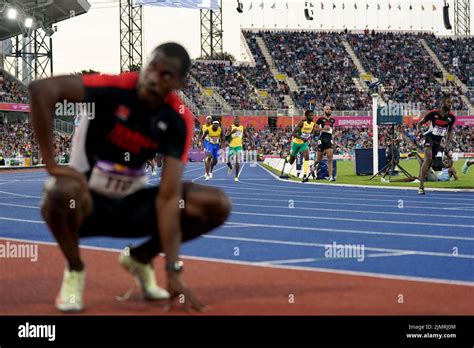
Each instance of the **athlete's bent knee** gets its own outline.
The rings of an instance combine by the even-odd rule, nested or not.
[[[46,182],[44,186],[44,194],[41,206],[41,212],[46,221],[48,222],[59,214],[64,214],[68,215],[72,212],[80,212],[82,216],[86,216],[90,214],[92,207],[92,200],[89,192],[83,192],[83,191],[79,182],[70,178],[55,178],[53,177]]]

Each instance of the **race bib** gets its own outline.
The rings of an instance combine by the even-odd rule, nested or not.
[[[301,138],[305,139],[309,139],[311,137],[311,133],[301,133]]]
[[[89,181],[89,186],[91,190],[95,192],[111,198],[121,198],[131,194],[145,187],[148,181],[148,179],[144,168],[137,169],[129,168],[125,166],[106,161],[98,161],[92,171]]]
[[[219,138],[215,137],[211,137],[213,138],[210,138],[210,143],[214,144],[218,144],[219,142]]]
[[[234,137],[242,137],[243,133],[241,131],[237,131],[234,133]]]
[[[445,127],[434,126],[433,129],[432,134],[436,136],[445,136],[447,132],[447,128]]]

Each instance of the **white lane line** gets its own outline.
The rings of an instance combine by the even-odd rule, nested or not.
[[[281,229],[288,230],[311,231],[317,231],[335,233],[358,234],[376,235],[387,236],[407,237],[416,238],[439,239],[457,240],[468,241],[474,241],[474,237],[466,237],[447,235],[433,235],[427,234],[405,233],[390,232],[370,231],[363,230],[341,229],[324,228],[314,227],[303,227],[287,225],[263,224],[247,223],[243,226],[243,223],[231,222],[226,222],[226,225],[238,225],[237,227],[256,227],[262,228]]]
[[[381,253],[365,255],[365,258],[370,257],[386,257],[399,256],[414,255],[417,253],[409,252],[395,252],[391,253]]]
[[[215,173],[223,169],[227,168],[226,164],[225,166],[224,164],[223,166],[214,170],[213,173]],[[204,177],[204,173],[203,175],[197,177],[191,180],[193,182],[194,182],[199,179]],[[189,180],[188,178],[186,181]],[[212,181],[212,180],[213,179],[209,180]],[[201,167],[200,169],[202,169]]]
[[[321,261],[332,261],[358,259],[355,257],[353,258],[311,258],[291,259],[279,260],[259,261],[258,264],[288,264],[305,263]],[[413,255],[413,252],[392,252],[388,253],[378,253],[374,254],[364,255],[364,258],[373,257],[387,257],[400,256]]]
[[[354,200],[371,201],[385,201],[392,202],[402,200],[405,202],[416,203],[426,203],[427,201],[423,199],[416,200],[407,198],[411,198],[410,196],[394,195],[382,195],[382,197],[393,197],[393,199],[373,198],[369,199],[370,196],[381,196],[376,194],[369,192],[355,194],[353,193],[346,195],[344,191],[315,191],[308,190],[302,191],[281,189],[278,185],[269,185],[258,183],[257,186],[267,186],[270,188],[266,189],[250,188],[246,186],[243,186],[243,191],[248,191],[263,192],[259,194],[272,195],[268,192],[273,192],[277,189],[279,193],[285,193],[286,195],[303,196],[312,196],[316,198],[324,197],[324,199]],[[440,196],[435,197],[444,201],[439,203],[440,204],[445,206],[448,205],[446,201],[453,200],[457,204],[461,204],[464,206],[474,207],[474,200],[458,198],[447,198]],[[458,202],[461,200],[466,200],[473,203],[472,204],[468,203]],[[219,185],[223,188],[232,188],[232,186]],[[429,204],[431,205],[437,203],[430,199]],[[338,196],[336,197],[327,197],[330,195]],[[363,198],[354,198],[354,196],[358,196]],[[250,184],[243,181],[241,182],[245,184]]]
[[[244,168],[246,164],[247,163],[243,163],[243,165],[241,167],[239,172],[237,176],[238,177],[240,178],[241,174],[242,173]]]
[[[201,236],[207,239],[240,241],[245,242],[268,244],[308,247],[325,248],[332,245],[330,244],[301,242],[297,242],[280,240],[275,240],[252,238],[232,237],[226,236],[206,235]],[[447,253],[413,250],[380,248],[368,247],[366,245],[365,250],[366,250],[395,253],[411,253],[414,255],[432,256],[441,257],[455,258],[474,259],[474,255],[466,254],[461,254],[453,255],[453,253]]]
[[[386,279],[404,281],[410,281],[428,283],[455,285],[474,287],[474,281],[453,280],[438,278],[407,276],[381,273],[346,270],[342,270],[318,267],[293,266],[283,265],[276,265],[260,264],[256,262],[248,261],[238,261],[236,260],[186,255],[182,255],[184,259],[199,261],[212,262],[226,264],[230,264],[242,266],[249,266],[285,270],[317,272],[350,276],[360,276],[381,279]],[[57,246],[57,243],[15,238],[7,238],[1,237],[0,240],[6,240],[23,243],[30,243],[53,246]],[[118,253],[124,249],[100,247],[81,245],[81,249],[85,249],[109,252]]]
[[[44,221],[36,220],[21,219],[5,217],[0,217],[0,220],[10,221],[21,222],[31,223],[38,224],[42,224],[46,223]]]
[[[383,199],[361,198],[344,197],[340,195],[336,197],[332,197],[327,195],[318,195],[317,192],[296,193],[290,193],[282,194],[278,186],[274,186],[273,192],[276,191],[280,193],[268,193],[273,191],[272,190],[260,190],[261,192],[245,192],[246,190],[245,185],[242,185],[242,190],[232,191],[237,188],[230,186],[219,185],[218,188],[225,188],[225,192],[229,194],[236,195],[266,197],[287,197],[287,200],[291,199],[306,198],[313,198],[315,199],[314,203],[317,203],[324,199],[324,201],[334,201],[344,203],[350,201],[358,201],[365,202],[369,201],[380,202],[391,202],[397,205],[399,200],[402,200],[406,208],[408,203],[424,203],[421,201],[416,201],[399,198],[399,199]],[[447,203],[430,200],[429,205],[433,208],[441,208],[447,205]],[[336,191],[332,194],[336,196]],[[371,195],[367,194],[367,198]],[[409,207],[416,207],[411,205]],[[473,209],[474,205],[472,205]]]
[[[422,218],[425,217],[438,217],[455,218],[470,219],[474,219],[474,216],[449,215],[435,214],[417,213],[387,212],[371,211],[344,209],[337,209],[333,208],[329,209],[317,207],[317,208],[295,206],[291,209],[301,210],[322,211],[337,212],[360,213],[367,214],[390,215],[413,216]],[[267,208],[286,209],[290,209],[287,204],[286,206],[264,205],[243,204],[237,203],[232,203],[233,207],[234,206],[256,207],[260,208],[264,207]],[[337,216],[333,219],[339,219]],[[404,210],[403,208],[398,210]]]
[[[38,209],[39,211],[40,207],[38,206],[34,206],[24,205],[14,204],[0,203],[0,206],[7,206],[23,208],[36,209]]]
[[[398,210],[407,210],[412,208],[416,208],[428,210],[449,209],[447,208],[436,207],[418,206],[414,205],[404,206],[404,208],[398,208],[398,202],[394,200],[392,204],[371,204],[357,203],[335,202],[331,202],[325,201],[323,206],[329,206],[333,205],[340,206],[354,206],[377,207],[392,208]],[[289,199],[280,199],[270,198],[272,199],[260,198],[238,197],[230,196],[234,202],[234,200],[247,201],[259,201],[282,202],[289,203]],[[294,201],[295,209],[301,209],[297,204],[301,203],[315,205],[321,202],[314,200],[309,200],[299,199]],[[445,215],[453,218],[459,215]],[[425,215],[427,214],[421,213],[419,215]],[[235,195],[234,193],[230,193],[231,195]],[[462,208],[458,210],[463,210]],[[439,214],[435,216],[440,216]]]
[[[384,219],[377,220],[363,219],[345,218],[341,218],[313,216],[304,216],[298,215],[280,214],[258,213],[232,211],[231,214],[242,215],[255,216],[282,217],[297,219],[321,220],[340,221],[351,221],[355,222],[376,223],[390,224],[403,225],[410,225],[433,226],[446,227],[469,228],[474,228],[474,225],[458,224],[437,223],[417,222],[404,221],[382,220]]]
[[[285,264],[304,263],[313,262],[319,260],[315,258],[302,258],[300,259],[296,259],[280,260],[260,261],[256,263],[261,264],[270,264],[274,265],[281,264]]]
[[[35,196],[20,194],[13,193],[4,191],[0,191],[0,193],[2,193],[14,196],[28,198],[43,198],[40,196]]]

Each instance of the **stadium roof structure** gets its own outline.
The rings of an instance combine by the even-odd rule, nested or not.
[[[88,12],[91,6],[87,0],[0,0],[0,40],[5,40],[23,33],[27,30],[23,20],[30,16],[33,20],[32,30],[41,28],[52,35],[52,24],[72,18]],[[7,12],[12,8],[17,10],[17,19],[12,19],[7,18]]]

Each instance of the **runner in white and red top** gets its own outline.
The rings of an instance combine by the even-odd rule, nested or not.
[[[418,194],[425,194],[424,183],[427,174],[435,158],[439,152],[449,153],[449,145],[451,142],[453,130],[453,126],[455,122],[455,115],[451,112],[452,102],[450,96],[443,96],[441,108],[427,112],[417,125],[418,134],[420,138],[424,138],[424,159],[423,164],[420,169],[419,179],[420,183]],[[429,128],[423,135],[421,126],[429,122]],[[444,147],[442,144],[442,140],[446,137]]]

